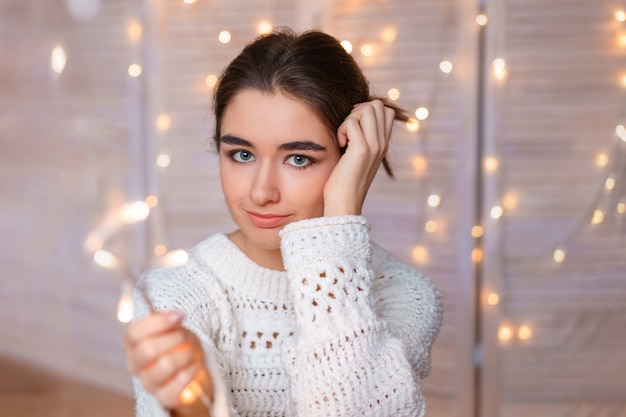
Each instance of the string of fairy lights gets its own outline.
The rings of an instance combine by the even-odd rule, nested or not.
[[[128,322],[132,316],[132,304],[131,293],[137,274],[120,253],[109,249],[108,245],[122,229],[144,221],[159,204],[159,195],[149,195],[142,201],[130,202],[114,213],[109,213],[106,219],[86,238],[85,247],[94,256],[94,260],[99,266],[124,272],[125,278],[122,285],[122,294],[118,307],[118,320]],[[585,225],[596,226],[615,216],[608,216],[609,211],[621,217],[626,213],[626,188],[621,184],[624,171],[624,148],[626,141],[626,126],[620,122],[615,129],[615,142],[612,153],[601,153],[596,156],[596,165],[604,171],[602,190],[593,201],[593,209],[576,230],[554,245],[554,250],[549,255],[555,264],[561,265],[566,261],[568,246]],[[416,108],[406,126],[408,132],[421,134],[424,141],[425,125],[431,115],[437,89],[433,88],[433,93],[426,103]],[[151,252],[155,262],[168,265],[185,263],[187,254],[181,250],[170,250],[165,242],[156,242]],[[424,200],[429,211],[423,223],[423,230],[430,235],[440,229],[437,221],[432,215],[441,205],[443,198],[441,193],[426,192]],[[489,213],[492,220],[497,221],[518,206],[520,195],[506,192],[499,201],[490,208]],[[509,325],[499,327],[498,338],[505,343],[513,339],[526,340],[532,338],[532,328],[525,324],[515,329]],[[58,42],[51,51],[50,67],[57,75],[62,73],[68,61],[68,55],[62,44]],[[375,55],[377,46],[371,43],[354,44],[345,38],[341,43],[347,52],[369,58]],[[485,232],[483,224],[475,224],[469,232],[477,244],[471,252],[471,261],[478,264],[483,262],[483,248],[479,242]],[[143,27],[139,20],[131,19],[126,28],[128,40],[134,45],[139,45],[143,38]],[[498,56],[491,60],[492,75],[497,82],[505,82],[508,70],[506,61]],[[487,176],[499,173],[501,161],[497,156],[489,155],[484,158],[481,169]],[[154,126],[161,135],[166,135],[173,123],[172,117],[166,113],[156,115]],[[419,265],[427,264],[429,259],[427,244],[418,244],[412,250],[412,259]],[[428,169],[428,158],[421,152],[411,158],[412,169],[423,175]],[[162,170],[170,167],[172,156],[162,148],[157,153],[154,165]],[[397,30],[392,24],[380,31],[382,45],[394,43],[398,34]],[[130,62],[127,69],[128,76],[134,78],[140,77],[144,71],[140,62]],[[437,65],[441,74],[451,74],[454,70],[454,62],[442,58]],[[271,20],[259,20],[256,29],[257,33],[264,34],[274,30]],[[226,29],[216,34],[219,43],[226,46],[233,40],[233,34]],[[402,94],[401,88],[393,87],[386,92],[390,100],[398,100]],[[217,84],[217,74],[206,74],[204,84],[211,89]],[[496,306],[500,300],[499,294],[492,292],[486,296],[486,304]],[[483,27],[490,21],[485,14],[480,14],[474,18],[476,25]],[[614,18],[622,23],[626,22],[626,11],[617,11]],[[626,47],[626,35],[620,33],[620,47]],[[198,0],[181,0],[181,8],[194,3]],[[626,87],[626,75],[620,82]],[[437,78],[434,83],[447,79]]]

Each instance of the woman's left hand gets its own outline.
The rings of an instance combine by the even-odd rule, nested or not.
[[[387,151],[396,111],[385,106],[380,99],[355,105],[352,111],[338,128],[337,135],[338,142],[340,147],[347,146],[346,152],[341,158],[328,179],[324,191],[324,216],[353,215],[360,215],[366,195]]]

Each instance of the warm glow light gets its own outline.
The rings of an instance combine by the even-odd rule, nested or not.
[[[387,43],[391,43],[395,41],[397,37],[397,32],[396,28],[389,26],[391,27],[387,27],[381,32],[380,37],[383,42]]]
[[[508,192],[510,193],[505,194],[502,200],[502,204],[504,209],[509,211],[514,209],[518,207],[517,206],[519,201],[518,195],[517,194],[513,192]]]
[[[504,212],[503,208],[500,206],[497,205],[491,208],[490,214],[493,219],[496,220],[501,218]]]
[[[218,77],[214,74],[210,74],[205,78],[205,82],[208,87],[212,88],[216,85],[218,81]]]
[[[138,77],[142,72],[142,67],[138,64],[131,64],[128,68],[128,74],[132,77]]]
[[[626,35],[620,35],[618,41],[620,47],[626,47]]]
[[[432,194],[428,196],[427,201],[428,205],[433,208],[438,207],[441,202],[441,198],[439,195],[435,194]]]
[[[499,167],[499,160],[495,157],[486,157],[483,162],[484,168],[487,172],[495,172]]]
[[[555,262],[559,263],[563,263],[564,262],[566,257],[566,253],[564,249],[560,248],[557,248],[554,252],[553,254],[553,258]]]
[[[626,13],[622,10],[618,10],[620,11],[616,11],[614,15],[616,20],[620,22],[625,22],[626,20]]]
[[[139,222],[145,220],[148,216],[150,212],[149,206],[143,201],[138,201],[131,203],[127,204],[122,208],[121,215],[121,219],[125,222],[130,224]]]
[[[169,155],[165,154],[161,154],[157,156],[156,162],[159,167],[165,168],[169,166],[171,162],[171,159]]]
[[[619,214],[623,214],[626,213],[626,203],[620,202],[617,206],[617,211]]]
[[[605,184],[605,188],[610,191],[614,189],[616,185],[616,181],[614,178],[610,177],[606,179]]]
[[[373,55],[374,49],[372,45],[368,44],[364,44],[363,46],[362,44],[360,51],[363,56],[369,57]]]
[[[183,265],[187,263],[189,257],[186,251],[181,249],[177,249],[169,252],[165,254],[163,261],[164,264],[168,266],[178,266]]]
[[[498,332],[498,336],[499,340],[503,342],[507,342],[511,340],[513,336],[513,331],[510,327],[505,325],[501,325]]]
[[[410,132],[414,133],[418,131],[419,131],[420,125],[419,121],[418,120],[413,118],[409,118],[406,123],[407,130]]]
[[[423,173],[427,170],[428,164],[427,159],[422,155],[417,155],[412,158],[412,165],[415,170],[419,173]]]
[[[528,340],[530,339],[532,335],[532,331],[530,327],[526,325],[522,325],[518,330],[518,338],[521,340]]]
[[[494,72],[495,76],[499,79],[503,79],[505,77],[506,73],[506,64],[505,60],[501,58],[498,58],[493,61],[492,66],[493,64]]]
[[[392,88],[388,90],[387,94],[390,99],[394,101],[398,99],[400,97],[400,93],[399,89],[395,88]]]
[[[262,35],[271,33],[273,29],[273,27],[272,23],[266,20],[259,22],[257,26],[257,32]]]
[[[615,130],[616,135],[623,141],[626,142],[626,128],[622,125],[618,125]]]
[[[428,220],[430,221],[427,221],[424,228],[429,233],[434,233],[437,229],[437,225],[436,221],[432,220]]]
[[[91,233],[86,239],[84,243],[84,247],[87,251],[95,253],[96,252],[101,249],[104,243],[104,242],[103,238],[99,235],[94,233]]]
[[[480,248],[474,248],[471,253],[471,256],[472,262],[477,263],[478,263],[482,262],[483,258],[483,250]]]
[[[626,75],[622,75],[621,79],[622,87],[626,87]]]
[[[182,392],[180,395],[180,401],[184,404],[189,404],[193,403],[196,398],[195,394],[191,387],[187,386]]]
[[[485,26],[488,22],[488,17],[484,14],[478,14],[475,19],[477,24],[481,26]]]
[[[414,261],[418,264],[422,264],[427,262],[428,258],[428,253],[425,247],[423,246],[416,246],[412,251],[412,257]]]
[[[67,61],[67,57],[65,51],[62,46],[56,45],[53,49],[51,53],[51,66],[54,72],[58,74],[62,73],[65,67]]]
[[[351,53],[353,49],[352,43],[347,40],[344,40],[340,43],[341,45],[347,53]]]
[[[171,119],[168,115],[164,114],[160,114],[157,118],[155,123],[158,130],[163,131],[168,131],[171,126]]]
[[[154,254],[157,256],[162,256],[166,254],[167,252],[167,248],[165,245],[161,244],[158,245],[154,247]]]
[[[150,195],[144,200],[148,207],[151,208],[155,208],[158,204],[158,197],[154,195]]]
[[[128,323],[132,320],[134,312],[134,306],[132,298],[132,293],[129,291],[123,291],[123,292],[118,302],[117,309],[117,316],[118,320],[122,323]]]
[[[476,225],[472,227],[471,232],[472,237],[477,238],[482,237],[484,233],[484,231],[483,227],[479,225]]]
[[[499,296],[495,293],[490,293],[487,299],[488,304],[492,306],[494,306],[498,304],[499,302]]]
[[[129,22],[127,29],[127,33],[130,40],[135,43],[139,42],[141,40],[143,32],[141,24],[137,21],[133,20]]]
[[[113,269],[117,267],[119,262],[115,256],[110,252],[101,249],[97,251],[94,255],[93,259],[94,259],[95,263],[104,268]]]
[[[421,121],[422,121],[428,118],[429,114],[429,110],[425,107],[421,107],[417,109],[416,108],[415,114],[416,118]]]
[[[600,209],[596,209],[593,214],[591,222],[593,225],[597,225],[602,223],[604,220],[604,213]]]
[[[440,70],[445,73],[448,74],[452,71],[453,67],[453,65],[450,61],[444,60],[445,61],[441,61],[439,65]]]
[[[231,33],[225,30],[219,33],[218,38],[219,42],[226,44],[230,42],[231,40]]]
[[[196,2],[198,0],[183,0],[185,4],[192,4]]]
[[[596,157],[596,162],[597,166],[603,168],[607,166],[608,164],[609,158],[607,154],[605,153],[599,153]]]

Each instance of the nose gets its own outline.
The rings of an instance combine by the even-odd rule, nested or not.
[[[269,162],[260,164],[250,190],[250,198],[255,204],[261,206],[270,203],[277,203],[280,199],[280,195],[278,183],[278,176],[275,168]]]

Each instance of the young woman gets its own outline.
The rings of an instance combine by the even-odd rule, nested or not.
[[[138,416],[175,415],[212,416],[423,416],[425,406],[420,384],[430,368],[430,350],[441,324],[442,308],[439,292],[419,271],[398,261],[370,240],[369,223],[360,213],[368,190],[386,154],[394,120],[403,114],[369,95],[368,83],[354,60],[334,38],[316,30],[297,35],[287,29],[263,36],[246,47],[222,73],[215,93],[216,137],[224,199],[239,229],[227,235],[215,234],[191,249],[188,263],[182,267],[152,270],[141,281],[151,297],[156,313],[137,297],[137,319],[129,326],[125,341],[129,369],[134,375]],[[193,395],[185,395],[189,386],[195,387]],[[210,411],[201,398],[213,402]]]

